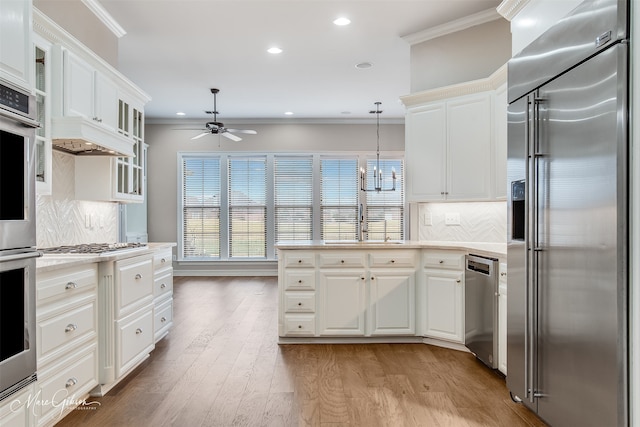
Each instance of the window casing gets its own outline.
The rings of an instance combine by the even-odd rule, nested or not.
[[[371,171],[376,161],[370,158],[370,153],[333,154],[277,154],[201,153],[185,152],[178,155],[180,196],[179,200],[178,261],[255,261],[276,259],[275,243],[296,240],[359,240],[361,227],[369,231],[362,236],[364,240],[405,239],[404,162],[402,153],[385,154],[380,161],[380,167],[385,173],[384,188],[392,186],[391,167],[397,171],[396,191],[382,192],[360,191],[359,170],[365,167],[368,187],[373,187]],[[359,221],[362,214],[363,224]]]

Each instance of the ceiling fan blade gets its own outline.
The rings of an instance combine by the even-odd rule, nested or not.
[[[225,131],[221,133],[221,135],[233,141],[237,142],[242,140],[243,139],[239,137],[228,132],[229,131]]]
[[[227,129],[228,132],[239,133],[248,134],[252,134],[254,135],[258,133],[254,130],[247,130],[231,129]]]
[[[200,138],[211,133],[212,132],[204,132],[191,138],[191,140],[195,140]]]

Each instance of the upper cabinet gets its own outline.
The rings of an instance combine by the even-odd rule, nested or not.
[[[1,0],[0,5],[0,78],[26,89],[32,90],[32,80],[31,75],[33,55],[31,38],[32,26],[32,2],[28,0]]]
[[[401,97],[407,109],[405,124],[405,144],[407,200],[411,202],[442,201],[483,201],[504,199],[506,195],[506,122],[506,66],[487,79],[428,91]]]

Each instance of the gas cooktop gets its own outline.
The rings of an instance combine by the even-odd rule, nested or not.
[[[88,243],[90,244],[68,245],[45,248],[39,248],[38,250],[46,255],[51,254],[99,254],[112,253],[118,251],[123,251],[133,249],[142,249],[147,248],[147,244],[143,243]]]

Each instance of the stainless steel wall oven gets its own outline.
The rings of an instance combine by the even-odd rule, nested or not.
[[[38,126],[35,109],[35,97],[27,91],[0,80],[0,401],[36,379],[35,318],[35,258],[41,254],[36,251],[35,196],[35,130]]]

